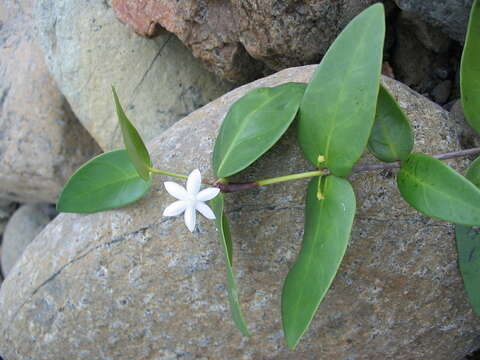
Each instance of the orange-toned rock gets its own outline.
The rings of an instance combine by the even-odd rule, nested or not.
[[[293,1],[257,0],[208,1],[192,0],[179,1],[173,0],[113,0],[112,4],[119,18],[124,22],[131,25],[138,33],[147,36],[155,36],[158,25],[175,34],[188,47],[193,51],[194,56],[201,58],[212,71],[229,80],[236,81],[247,81],[259,76],[264,65],[270,70],[278,70],[288,67],[318,62],[338,34],[349,21],[362,10],[376,1],[372,0],[349,0],[341,2],[334,0]]]

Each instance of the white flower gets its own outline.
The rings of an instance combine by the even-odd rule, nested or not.
[[[199,170],[195,168],[189,175],[187,180],[186,189],[182,186],[174,182],[165,182],[164,185],[168,193],[178,199],[178,200],[168,206],[163,212],[163,216],[176,216],[184,212],[184,216],[185,224],[190,231],[193,232],[196,224],[196,212],[197,210],[204,216],[209,219],[215,219],[215,215],[208,205],[204,202],[210,200],[219,195],[220,189],[212,187],[200,191],[201,181],[201,175]]]

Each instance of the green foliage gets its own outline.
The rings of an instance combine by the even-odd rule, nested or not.
[[[90,160],[75,172],[64,187],[57,204],[57,209],[61,212],[90,213],[107,210],[124,206],[137,200],[143,196],[149,189],[151,182],[150,178],[146,181],[140,177],[130,160],[125,150],[117,150],[102,154]]]
[[[477,158],[469,167],[465,177],[476,186],[480,188],[480,158]]]
[[[309,325],[320,303],[324,297],[334,278],[346,250],[356,209],[355,195],[351,186],[346,180],[333,176],[327,176],[322,190],[318,178],[313,179],[308,186],[305,213],[305,231],[301,250],[295,263],[285,280],[282,295],[282,315],[284,331],[287,344],[290,348],[294,348]],[[320,187],[324,196],[323,201],[316,198]]]
[[[480,236],[480,232],[477,228],[460,225],[456,225],[456,242],[457,246],[459,267],[463,280],[466,292],[467,292],[470,302],[476,314],[480,316]]]
[[[112,90],[116,107],[116,110],[122,133],[124,143],[130,159],[138,173],[144,180],[148,180],[150,177],[150,173],[149,169],[151,166],[151,160],[147,148],[146,148],[142,139],[137,131],[125,114],[123,110],[114,87],[112,85]]]
[[[352,20],[337,38],[323,58],[307,88],[300,107],[298,132],[299,142],[307,158],[314,166],[318,166],[318,157],[323,155],[326,161],[324,165],[336,176],[347,176],[354,164],[361,156],[367,144],[374,121],[382,59],[385,24],[383,4],[375,4],[362,12]]]
[[[480,0],[475,0],[472,6],[465,44],[462,57],[460,74],[461,82],[461,95],[462,103],[465,115],[468,122],[477,132],[480,132]]]
[[[400,160],[406,160],[411,152],[413,147],[414,141],[411,127],[408,119],[390,93],[381,85],[380,90],[378,95],[376,112],[375,116],[375,120],[368,144],[369,149],[375,157],[384,162],[394,162]]]
[[[235,324],[244,336],[250,336],[248,328],[242,313],[238,296],[238,292],[233,272],[232,253],[232,245],[230,232],[227,219],[224,213],[224,198],[222,194],[220,194],[210,201],[213,211],[216,217],[216,224],[220,242],[225,256],[225,260],[227,271],[227,286],[230,308],[231,313]]]
[[[295,117],[306,86],[302,83],[288,83],[271,88],[258,88],[248,93],[237,101],[229,110],[224,120],[215,144],[213,159],[214,172],[217,177],[228,177],[246,168],[272,147],[280,138],[288,128]]]
[[[459,224],[475,226],[480,225],[480,190],[469,181],[439,160],[423,154],[412,154],[402,165],[401,170],[398,174],[397,179],[398,186],[402,196],[411,206],[426,215]]]
[[[470,302],[476,314],[480,316],[480,232],[477,228],[460,225],[456,225],[456,242],[457,246],[459,267]],[[475,186],[480,187],[480,158],[477,158],[471,165],[468,170],[466,176]]]

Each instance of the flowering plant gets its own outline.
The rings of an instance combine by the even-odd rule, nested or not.
[[[224,194],[304,178],[312,178],[307,189],[303,245],[296,261],[285,280],[282,293],[282,316],[285,338],[288,346],[294,348],[308,327],[337,272],[347,247],[356,210],[355,193],[347,178],[352,172],[398,168],[397,181],[401,196],[413,207],[426,215],[457,224],[457,240],[460,267],[468,294],[476,312],[480,314],[480,258],[475,254],[480,237],[473,226],[480,226],[480,158],[474,161],[464,177],[443,163],[443,159],[480,153],[479,148],[432,156],[412,153],[414,139],[409,121],[394,99],[380,83],[385,25],[383,4],[374,4],[354,18],[333,43],[308,84],[288,83],[271,88],[260,88],[247,93],[230,108],[221,126],[213,151],[213,168],[217,180],[202,180],[211,187],[201,190],[201,174],[197,169],[186,175],[154,168],[147,149],[136,129],[124,113],[114,88],[113,95],[126,149],[104,153],[91,160],[77,171],[65,186],[57,205],[60,211],[86,213],[118,208],[141,198],[150,187],[152,173],[186,180],[186,188],[172,181],[164,182],[166,191],[178,200],[164,208],[163,216],[183,215],[189,232],[195,230],[197,211],[208,219],[215,219],[227,270],[227,287],[232,317],[239,330],[246,336],[251,335],[242,313],[232,263],[232,242],[224,209]],[[228,178],[246,169],[275,144],[295,120],[297,124],[299,145],[313,167],[311,171],[245,183],[231,183]],[[461,66],[461,94],[467,122],[480,133],[480,0],[474,0]],[[366,148],[383,163],[359,166],[355,165]]]

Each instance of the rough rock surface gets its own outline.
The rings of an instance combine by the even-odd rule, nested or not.
[[[288,67],[318,62],[338,34],[349,21],[362,10],[376,1],[372,0],[345,0],[281,1],[269,0],[260,2],[256,0],[209,1],[189,0],[180,2],[173,0],[113,0],[112,3],[118,16],[122,21],[131,25],[140,35],[153,36],[158,30],[157,24],[178,36],[180,40],[192,50],[194,55],[204,60],[208,67],[224,78],[234,81],[245,81],[257,76],[262,68],[260,61],[272,70],[279,70]]]
[[[470,126],[466,120],[463,110],[462,104],[460,98],[453,103],[449,113],[450,121],[455,124],[460,143],[463,148],[469,148],[480,147],[480,138],[475,130]]]
[[[226,292],[224,263],[213,222],[200,218],[198,230],[192,234],[185,228],[182,217],[162,218],[162,210],[174,200],[163,189],[162,178],[156,178],[148,197],[133,205],[119,210],[89,215],[61,214],[31,243],[0,289],[0,353],[8,359],[36,358],[115,359],[290,359],[449,360],[461,358],[476,344],[480,323],[468,303],[457,267],[452,226],[420,215],[402,201],[395,186],[395,175],[386,171],[351,176],[357,195],[358,211],[349,248],[333,285],[295,353],[287,349],[282,336],[280,312],[280,294],[283,281],[299,250],[302,234],[305,181],[284,183],[265,188],[228,195],[227,211],[232,227],[234,260],[242,304],[253,338],[242,338],[230,319]],[[154,164],[186,173],[197,166],[206,177],[212,177],[210,162],[214,139],[224,115],[231,104],[247,91],[260,86],[272,86],[288,81],[308,81],[314,68],[310,66],[286,70],[233,91],[193,113],[150,142]],[[385,79],[387,86],[412,120],[416,135],[416,150],[431,153],[453,151],[459,148],[456,134],[444,110],[394,80]],[[291,133],[250,169],[233,180],[259,179],[309,169]],[[453,166],[464,167],[467,161],[448,161]],[[372,163],[373,159],[368,155],[361,161]]]
[[[423,94],[429,94],[435,101],[442,100],[447,101],[438,93],[445,92],[445,89],[438,89],[434,92],[435,87],[450,76],[450,55],[448,52],[451,41],[437,29],[420,21],[413,15],[405,12],[401,12],[395,21],[396,37],[396,41],[393,47],[392,56],[392,62],[397,78],[410,87]],[[446,94],[447,100],[450,93]]]
[[[5,0],[0,6],[1,19],[0,34],[0,197],[26,202],[38,201],[55,202],[62,186],[75,169],[98,152],[99,148],[72,114],[64,98],[57,88],[45,64],[43,55],[34,37],[33,20],[29,14],[28,1],[17,2],[12,0]]]
[[[3,235],[2,244],[1,265],[3,274],[7,275],[15,263],[20,257],[27,245],[31,243],[35,237],[50,221],[48,213],[48,205],[44,204],[27,204],[20,207],[13,215],[8,222],[5,231]]]
[[[410,12],[430,23],[437,26],[441,27],[443,31],[449,35],[452,39],[463,42],[467,27],[469,13],[473,0],[432,0],[428,1],[420,0],[394,0],[397,5],[403,10]]]
[[[17,19],[20,14],[28,17],[32,17],[33,0],[5,0],[0,3],[0,22],[5,24],[5,23],[9,22],[13,19]]]
[[[133,33],[116,19],[108,1],[96,0],[90,1],[87,6],[82,2],[74,0],[38,0],[34,11],[42,45],[46,55],[47,63],[62,92],[66,97],[78,118],[103,149],[111,149],[121,145],[121,138],[115,113],[111,91],[111,84],[115,86],[128,115],[135,124],[145,139],[151,139],[180,119],[199,107],[223,94],[233,86],[221,81],[203,67],[200,61],[194,58],[175,36],[164,31],[152,42]]]

